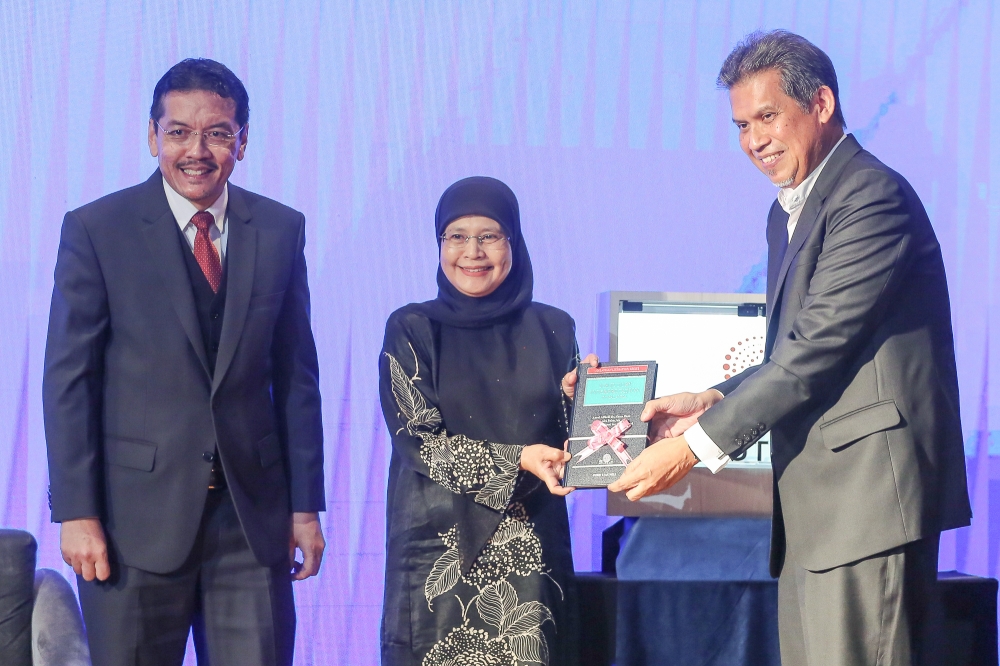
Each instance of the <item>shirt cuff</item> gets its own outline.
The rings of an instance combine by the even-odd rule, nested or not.
[[[727,465],[731,460],[730,456],[720,449],[705,432],[700,423],[696,423],[685,431],[684,436],[691,450],[698,459],[714,474]]]

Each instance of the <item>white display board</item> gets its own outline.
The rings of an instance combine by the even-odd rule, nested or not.
[[[747,294],[688,294],[689,300],[684,300],[684,294],[630,293],[631,301],[621,298],[605,303],[618,311],[612,313],[611,341],[616,348],[610,358],[620,362],[654,360],[659,364],[655,392],[656,397],[686,391],[698,392],[717,384],[751,366],[762,362],[766,335],[766,322],[759,296]],[[770,466],[769,437],[765,436],[741,461],[732,461],[733,466]]]
[[[765,317],[742,317],[724,311],[720,307],[707,314],[694,311],[689,308],[677,308],[681,312],[624,312],[619,315],[618,335],[618,357],[620,361],[655,360],[659,363],[655,393],[656,397],[684,391],[699,392],[717,384],[762,360],[764,351]]]

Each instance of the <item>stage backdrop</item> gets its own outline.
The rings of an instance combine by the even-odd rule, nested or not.
[[[39,565],[62,570],[57,528],[49,523],[40,383],[53,266],[63,212],[144,179],[156,168],[145,139],[151,88],[165,70],[183,57],[206,56],[227,63],[249,87],[251,106],[248,152],[232,180],[306,212],[314,329],[320,353],[327,459],[327,554],[320,577],[298,584],[297,664],[376,664],[382,584],[387,436],[378,405],[376,366],[384,322],[392,309],[435,296],[434,206],[445,186],[466,175],[487,174],[508,182],[520,198],[524,230],[535,268],[536,298],[572,313],[583,353],[595,349],[595,295],[605,290],[763,291],[764,219],[776,191],[739,151],[726,97],[713,83],[725,54],[742,35],[757,27],[794,29],[827,50],[838,69],[847,124],[864,146],[909,179],[925,203],[943,246],[952,294],[974,526],[943,537],[940,567],[993,576],[998,572],[1000,525],[1000,291],[1000,8],[987,0],[574,0],[556,1],[220,0],[3,0],[0,4],[0,451],[0,524],[31,530],[40,541]],[[599,566],[599,532],[607,525],[601,492],[577,492],[570,500],[576,567],[585,571]],[[607,256],[600,270],[579,268],[582,254]]]

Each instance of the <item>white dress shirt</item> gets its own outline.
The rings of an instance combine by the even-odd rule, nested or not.
[[[796,188],[781,188],[777,196],[778,203],[789,216],[787,224],[788,238],[790,242],[803,207],[821,172],[836,149],[847,136],[844,134],[815,169]],[[685,433],[685,438],[694,455],[714,474],[731,462],[730,456],[720,449],[704,430],[699,423],[695,423]]]
[[[191,221],[192,217],[199,211],[193,203],[175,191],[164,178],[163,183],[169,208],[193,252],[197,228]],[[215,220],[215,224],[209,228],[209,234],[219,254],[221,265],[225,263],[228,235],[228,227],[226,214],[228,202],[228,182],[219,198],[205,211],[212,214]]]

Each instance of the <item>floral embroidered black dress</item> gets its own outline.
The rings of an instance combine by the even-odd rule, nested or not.
[[[525,445],[542,443],[561,448],[566,437],[566,409],[560,389],[561,377],[576,365],[577,353],[573,320],[561,310],[530,301],[531,268],[519,229],[514,200],[514,220],[492,211],[516,244],[513,269],[489,313],[447,291],[447,281],[439,274],[440,298],[427,303],[406,305],[389,316],[379,365],[381,405],[392,440],[387,503],[387,556],[381,641],[383,666],[429,666],[545,664],[551,666],[575,664],[577,629],[573,612],[572,563],[565,499],[551,494],[532,474],[518,470],[521,451]],[[442,303],[469,316],[442,315]]]

